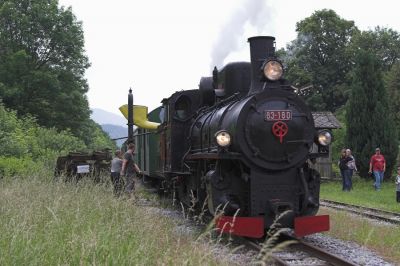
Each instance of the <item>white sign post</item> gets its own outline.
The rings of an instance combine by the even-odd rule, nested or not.
[[[88,173],[90,172],[89,165],[78,165],[77,168],[77,173]]]

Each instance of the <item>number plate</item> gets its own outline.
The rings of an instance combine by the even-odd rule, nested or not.
[[[266,110],[265,113],[265,120],[268,121],[277,121],[288,120],[292,120],[292,111],[290,110]]]

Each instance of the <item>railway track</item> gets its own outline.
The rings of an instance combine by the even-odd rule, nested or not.
[[[320,206],[325,207],[331,208],[344,211],[349,212],[366,217],[376,220],[384,221],[389,223],[396,224],[400,224],[400,213],[393,212],[366,207],[355,205],[329,200],[320,200]]]
[[[291,241],[287,248],[290,250],[283,252],[274,252],[267,257],[276,265],[282,266],[299,265],[316,265],[320,266],[324,265],[345,266],[353,266],[357,265],[347,260],[329,252],[305,242],[303,240],[287,235],[282,235],[279,239],[279,243],[284,243],[284,241]],[[262,252],[262,245],[258,243],[251,240],[245,239],[245,243],[252,248],[258,252]]]

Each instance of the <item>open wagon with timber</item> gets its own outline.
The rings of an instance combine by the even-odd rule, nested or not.
[[[78,180],[84,177],[88,177],[92,179],[97,182],[100,181],[102,175],[110,172],[110,164],[112,159],[111,150],[105,148],[105,150],[89,152],[71,152],[67,155],[58,157],[55,170],[55,178],[65,177],[67,181],[75,179]]]

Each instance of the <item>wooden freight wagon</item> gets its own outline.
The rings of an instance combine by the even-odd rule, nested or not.
[[[92,179],[97,182],[100,181],[102,175],[110,173],[110,168],[112,157],[110,148],[105,150],[89,152],[71,152],[67,155],[58,157],[55,170],[55,178],[64,177],[68,180],[78,180],[84,177],[88,177]]]

